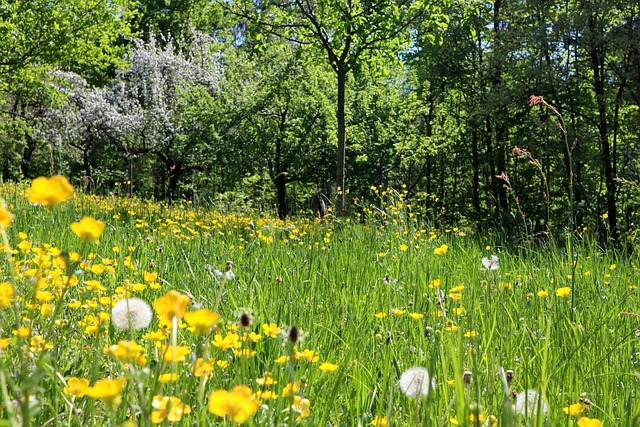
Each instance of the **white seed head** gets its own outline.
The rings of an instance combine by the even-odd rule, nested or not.
[[[488,270],[497,270],[499,267],[499,258],[495,255],[491,255],[490,259],[486,257],[482,258],[482,263],[484,267]]]
[[[111,319],[114,326],[119,329],[129,329],[130,327],[134,330],[139,330],[148,327],[153,317],[153,312],[148,303],[143,300],[136,298],[122,299],[112,308]]]
[[[406,370],[401,376],[399,382],[399,386],[402,392],[408,397],[415,398],[428,395],[431,384],[430,376],[426,368],[420,367],[413,367]]]
[[[529,390],[518,393],[515,404],[515,410],[517,413],[526,417],[535,417],[539,414],[543,415],[547,413],[549,409],[549,405],[545,397],[541,395],[535,390]]]

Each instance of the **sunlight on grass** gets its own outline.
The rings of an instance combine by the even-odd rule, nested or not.
[[[235,425],[282,425],[517,426],[521,425],[634,426],[640,422],[636,393],[640,386],[640,304],[637,260],[617,258],[584,241],[578,249],[574,269],[565,250],[551,243],[507,249],[503,242],[464,228],[435,229],[420,221],[419,207],[406,206],[400,193],[389,190],[378,206],[362,207],[360,221],[334,218],[281,221],[265,214],[252,217],[206,210],[184,202],[170,206],[120,197],[101,198],[74,193],[59,177],[53,182],[33,180],[32,188],[1,186],[0,224],[6,255],[0,265],[0,381],[3,425]]]

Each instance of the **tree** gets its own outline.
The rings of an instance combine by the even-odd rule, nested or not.
[[[410,27],[427,18],[444,21],[444,16],[439,15],[439,9],[418,1],[406,0],[386,0],[382,1],[356,0],[325,0],[321,1],[303,0],[294,0],[285,2],[259,3],[256,8],[252,2],[236,2],[229,6],[232,12],[256,24],[267,34],[277,34],[287,41],[312,46],[322,53],[327,63],[335,73],[337,90],[336,112],[337,126],[337,152],[336,167],[337,211],[343,213],[345,206],[346,145],[345,96],[347,78],[351,70],[368,56],[395,55],[410,38]]]
[[[164,165],[162,196],[172,199],[175,195],[178,183],[190,171],[202,169],[204,151],[202,146],[208,143],[206,138],[198,138],[203,126],[191,112],[193,97],[210,97],[218,88],[219,71],[216,55],[210,51],[210,38],[197,34],[188,51],[176,53],[171,42],[162,48],[157,46],[153,38],[147,43],[136,39],[125,60],[127,67],[119,72],[106,88],[90,87],[82,78],[73,73],[57,73],[66,80],[66,84],[61,86],[69,101],[50,112],[42,127],[50,130],[43,133],[45,139],[63,141],[83,152],[83,160],[87,181],[91,180],[91,154],[98,144],[108,144],[125,157],[128,167],[129,194],[133,190],[134,159],[138,156],[152,155]]]
[[[67,1],[55,0],[46,2],[24,1],[5,1],[0,4],[0,141],[3,154],[2,174],[4,179],[18,179],[22,176],[30,176],[33,168],[32,158],[39,148],[38,142],[33,136],[33,128],[40,114],[56,101],[55,92],[48,85],[48,71],[56,67],[82,73],[93,82],[104,82],[120,63],[124,51],[123,36],[130,35],[128,24],[131,15],[130,0],[105,1],[101,0],[73,0]]]

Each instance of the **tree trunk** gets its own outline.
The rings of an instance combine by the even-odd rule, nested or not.
[[[286,191],[286,175],[283,173],[279,173],[275,180],[275,182],[277,193],[278,215],[280,219],[284,220],[288,214],[288,209]]]
[[[342,67],[337,67],[337,74],[338,91],[337,108],[338,144],[337,150],[336,185],[337,189],[336,212],[339,216],[345,214],[345,186],[346,164],[346,133],[345,110],[346,70]]]
[[[169,179],[168,182],[168,186],[167,197],[170,202],[173,201],[177,187],[179,181],[184,172],[184,168],[179,164],[167,164],[167,170]]]
[[[604,176],[606,187],[606,200],[610,237],[616,242],[620,241],[617,226],[616,185],[612,161],[611,148],[608,136],[608,128],[607,105],[605,95],[605,67],[604,46],[594,35],[599,34],[598,29],[596,27],[595,18],[592,11],[589,20],[589,28],[592,35],[590,41],[590,52],[593,75],[593,86],[598,108],[598,127],[599,139],[602,151],[602,157]]]
[[[472,184],[472,201],[474,210],[477,215],[480,211],[479,186],[479,164],[478,141],[478,134],[477,130],[475,126],[473,126],[472,135],[471,134],[472,142],[472,167],[473,171]]]
[[[83,161],[85,172],[85,191],[87,194],[91,194],[93,189],[93,183],[92,168],[90,156],[91,153],[89,148],[85,147],[83,151]]]

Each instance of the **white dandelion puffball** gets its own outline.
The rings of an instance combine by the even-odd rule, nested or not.
[[[399,380],[399,386],[401,390],[407,397],[415,398],[429,395],[429,389],[431,386],[431,381],[427,369],[420,367],[412,367],[403,372]]]
[[[133,330],[139,330],[148,327],[153,317],[153,313],[151,308],[148,303],[141,299],[135,298],[131,298],[129,299],[124,299],[115,304],[112,309],[111,318],[113,324],[116,328],[123,329],[129,329],[130,326]]]
[[[497,270],[499,267],[499,262],[498,264],[499,258],[495,255],[491,255],[490,259],[486,257],[482,258],[482,262],[483,266],[488,270],[492,270],[490,271]]]
[[[515,404],[515,410],[518,414],[523,415],[528,417],[531,416],[535,417],[538,413],[539,410],[542,415],[547,413],[549,409],[549,405],[545,397],[541,395],[535,390],[528,390],[518,393]]]

